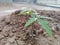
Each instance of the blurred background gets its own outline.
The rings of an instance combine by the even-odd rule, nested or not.
[[[35,3],[40,4],[51,4],[54,5],[52,4],[59,5],[60,5],[60,0],[0,0],[0,3],[33,3],[37,4]]]
[[[0,4],[5,3],[3,4],[8,3],[8,4],[17,3],[25,3],[34,4],[42,6],[48,6],[53,7],[60,8],[60,0],[0,0]]]
[[[0,3],[12,3],[16,2],[14,3],[20,2],[18,3],[23,2],[27,2],[32,3],[36,3],[41,4],[39,3],[48,4],[60,4],[60,0],[0,0]]]
[[[30,7],[40,10],[58,10],[59,12],[60,8],[60,0],[0,0],[0,15],[1,13],[0,17],[1,15],[10,14],[10,12],[12,12],[18,9],[18,10],[22,8],[23,7]]]

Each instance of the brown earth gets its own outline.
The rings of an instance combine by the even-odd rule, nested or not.
[[[39,14],[53,18],[52,20],[48,20],[50,23],[49,24],[54,34],[55,40],[53,41],[49,36],[40,25],[39,26],[37,22],[35,22],[28,27],[27,28],[25,27],[24,26],[26,22],[30,17],[31,16],[25,15],[18,15],[19,13],[19,11],[17,11],[13,13],[10,15],[6,16],[0,20],[0,45],[60,45],[60,12],[58,11],[51,11],[41,10],[37,10],[37,11]]]

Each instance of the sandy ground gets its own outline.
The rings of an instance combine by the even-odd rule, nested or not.
[[[20,22],[19,23],[17,23],[17,25],[14,25],[16,22],[13,21],[17,21],[17,20],[19,16],[16,18],[17,17],[11,16],[12,21],[10,21],[9,17],[7,17],[2,20],[2,23],[0,23],[0,27],[2,28],[0,29],[0,39],[3,38],[2,40],[0,40],[0,45],[26,45],[22,43],[25,43],[26,42],[20,41],[20,38],[19,39],[17,37],[19,37],[20,36],[20,32],[19,32],[20,28],[16,28],[17,26],[22,27],[19,25],[20,24]],[[59,23],[60,24],[60,21],[59,21],[60,20],[60,18],[58,18],[60,16],[60,12],[55,12],[55,11],[60,11],[60,9],[54,9],[49,7],[47,8],[47,7],[43,7],[43,6],[29,5],[29,4],[13,4],[13,5],[1,5],[1,7],[0,7],[0,17],[3,17],[9,14],[10,15],[12,12],[14,12],[15,10],[18,10],[21,9],[23,7],[27,6],[27,7],[32,7],[39,10],[43,10],[42,13],[39,14],[42,14],[43,13],[43,15],[48,15],[52,17],[55,19],[56,18],[58,21],[56,22],[56,23],[53,23],[54,20],[51,23],[51,27],[53,27],[52,29],[55,29],[55,27],[54,26],[57,25],[58,27],[60,27]],[[60,45],[60,31],[55,32],[56,33],[55,36],[57,39],[53,43],[51,42],[49,37],[48,38],[45,38],[46,37],[40,36],[39,41],[38,43],[42,43],[40,45]],[[50,12],[47,11],[47,12],[45,11],[44,10],[55,10],[54,13],[51,11]],[[14,33],[14,31],[17,31],[17,33]],[[25,38],[21,36],[21,38],[26,39]],[[13,24],[10,26],[10,24]],[[19,29],[18,32],[17,29]],[[27,41],[27,44],[29,40]],[[57,22],[59,22],[58,24]],[[52,25],[52,23],[54,24]],[[5,27],[3,28],[3,26]],[[58,28],[60,30],[60,28]],[[15,39],[17,39],[17,41]],[[36,43],[34,42],[34,44]],[[24,21],[21,21],[24,22]],[[13,34],[12,31],[13,31]],[[12,26],[13,25],[13,27]],[[3,30],[1,31],[1,30]],[[8,32],[8,31],[10,31]],[[1,33],[1,32],[3,32]],[[25,35],[23,34],[23,35]],[[15,35],[13,36],[13,35]],[[58,16],[57,16],[58,15]],[[14,17],[14,18],[13,17]],[[20,19],[20,18],[19,19]],[[14,20],[13,19],[14,19]],[[16,20],[15,20],[16,19]],[[19,20],[20,21],[20,20]],[[9,22],[10,21],[10,22]],[[12,22],[12,23],[11,23]],[[14,22],[14,23],[13,23]],[[14,29],[13,28],[14,28]],[[6,30],[7,29],[7,30]],[[13,29],[13,30],[12,29]],[[29,32],[29,31],[28,31]],[[39,31],[38,31],[39,32]],[[7,37],[8,36],[8,37]],[[9,36],[10,36],[10,37]],[[28,37],[27,37],[28,38]],[[35,40],[34,40],[35,41]],[[33,45],[33,44],[32,45]]]
[[[44,32],[40,25],[39,26],[36,22],[26,28],[24,26],[29,17],[28,15],[17,15],[20,13],[16,13],[16,12],[11,15],[5,17],[1,20],[0,21],[0,45],[60,45],[60,20],[59,22],[60,18],[60,12],[56,11],[58,12],[52,11],[48,11],[42,10],[44,11],[36,11],[40,13],[40,15],[42,15],[47,16],[53,18],[53,19],[48,21],[51,23],[49,23],[54,34],[55,40],[53,40],[49,37],[45,31]]]

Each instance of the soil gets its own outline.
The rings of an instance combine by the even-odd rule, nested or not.
[[[16,11],[10,15],[3,17],[0,21],[0,45],[60,45],[60,11],[51,11],[41,10],[37,10],[37,11],[39,14],[53,18],[52,20],[48,20],[49,22],[49,24],[54,34],[55,39],[53,41],[49,36],[44,30],[41,26],[42,25],[40,25],[36,22],[32,23],[30,26],[26,27],[24,27],[24,26],[26,22],[30,17],[29,15],[18,15],[20,11],[21,10],[17,11]]]

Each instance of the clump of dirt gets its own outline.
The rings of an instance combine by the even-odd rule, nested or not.
[[[55,39],[53,42],[49,36],[44,30],[41,26],[42,25],[40,25],[36,22],[32,23],[30,26],[26,27],[24,27],[24,26],[26,22],[30,17],[29,15],[18,15],[20,11],[21,10],[17,11],[16,11],[10,15],[9,15],[5,17],[1,20],[0,21],[0,45],[59,45],[60,43],[60,20],[59,22],[60,18],[60,12],[59,11],[55,12],[57,11],[49,11],[41,10],[37,10],[37,11],[39,14],[53,18],[54,19],[48,21],[51,22],[49,24],[54,34]]]

